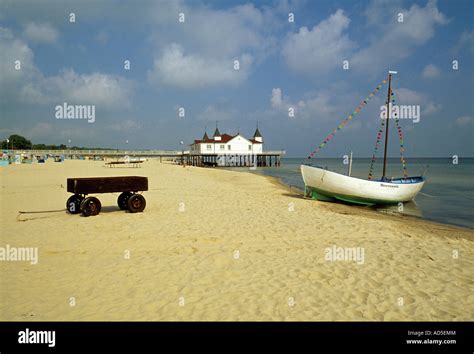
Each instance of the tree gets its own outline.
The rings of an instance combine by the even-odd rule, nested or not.
[[[0,141],[1,149],[5,150],[12,149],[12,142],[13,144],[13,149],[28,150],[66,150],[68,149],[67,145],[63,144],[58,145],[36,144],[32,144],[31,141],[20,135],[13,134],[8,137],[10,138]],[[102,150],[113,150],[109,148],[101,148],[79,147],[75,146],[71,148],[74,150],[95,150],[93,149]],[[7,144],[7,140],[9,141]]]
[[[1,142],[2,148],[3,149],[11,149],[13,144],[13,149],[31,149],[32,145],[31,141],[22,136],[14,134],[13,134],[8,137],[9,142],[7,144],[7,139]]]

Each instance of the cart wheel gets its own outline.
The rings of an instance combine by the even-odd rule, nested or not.
[[[99,200],[97,198],[93,197],[86,197],[82,202],[80,206],[80,209],[82,213],[85,217],[98,215],[101,209],[101,204]]]
[[[141,212],[145,209],[146,203],[145,198],[140,194],[133,194],[128,200],[127,205],[128,203],[128,210],[132,213]]]
[[[126,210],[128,207],[128,203],[127,205],[128,199],[134,194],[131,192],[124,192],[119,195],[117,202],[118,205],[121,210]]]
[[[76,194],[68,198],[66,205],[66,208],[68,212],[72,214],[76,214],[80,213],[80,207],[82,200],[83,202],[84,197],[80,195]]]

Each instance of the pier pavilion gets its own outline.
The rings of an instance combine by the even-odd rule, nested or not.
[[[205,131],[203,138],[194,142],[190,147],[189,154],[183,156],[187,164],[194,166],[231,167],[263,167],[280,166],[281,162],[281,156],[285,154],[285,150],[277,151],[263,151],[263,138],[257,126],[252,139],[245,138],[239,131],[236,135],[221,134],[217,126],[211,139]]]

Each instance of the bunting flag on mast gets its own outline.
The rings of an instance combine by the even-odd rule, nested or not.
[[[353,119],[355,115],[357,115],[368,102],[372,98],[373,98],[380,89],[389,79],[384,79],[360,104],[349,116],[340,123],[338,127],[334,129],[312,153],[310,153],[307,159],[310,159],[317,153],[333,138],[337,131],[341,130],[343,128]]]
[[[396,128],[397,128],[397,133],[399,138],[400,148],[400,159],[402,164],[403,170],[403,174],[406,179],[407,175],[406,161],[404,157],[404,144],[403,133],[401,127],[399,123],[399,117],[395,115],[394,119]],[[383,132],[383,129],[385,125],[385,121],[383,118],[381,121],[381,126],[378,132],[375,146],[374,151],[372,157],[371,164],[369,172],[368,179],[371,180],[373,176],[373,170],[376,159],[377,152],[379,147]],[[391,101],[393,107],[395,104],[395,94],[392,89],[391,96]]]
[[[381,118],[381,124],[377,134],[376,142],[371,161],[371,165],[369,171],[368,179],[371,180],[373,176],[373,170],[376,159],[377,153],[380,146],[380,144],[385,125],[385,120]]]
[[[404,142],[403,133],[401,127],[399,123],[399,118],[397,115],[395,118],[395,125],[396,125],[399,138],[400,148],[400,159],[402,164],[404,177],[406,178],[408,174],[407,175],[406,161],[404,157],[404,150],[405,152],[404,146]],[[392,92],[392,105],[395,105],[395,95],[393,91]]]

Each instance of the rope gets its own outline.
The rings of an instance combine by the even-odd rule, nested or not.
[[[419,192],[419,194],[430,197],[434,197],[436,196],[429,195],[425,193],[421,192]]]
[[[368,102],[380,89],[387,81],[387,79],[384,79],[359,105],[347,118],[343,120],[339,126],[333,130],[330,134],[313,152],[308,155],[307,159],[310,159],[317,153],[333,138],[337,131],[341,130],[355,115],[359,113],[362,109]]]
[[[18,216],[17,214],[16,220],[20,222],[25,222],[31,220],[41,219],[53,217],[51,216],[47,216],[37,217],[22,219],[22,215],[25,214],[33,214],[46,213],[63,212],[67,210],[65,209],[57,209],[59,210],[55,210],[35,211],[18,211]]]
[[[59,212],[66,211],[66,209],[59,209],[57,210],[38,211],[18,211],[19,214],[29,214],[42,213]]]

